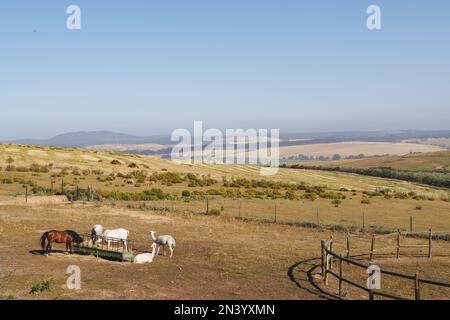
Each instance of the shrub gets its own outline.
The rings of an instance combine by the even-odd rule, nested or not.
[[[417,205],[415,209],[418,210],[422,210],[422,206],[420,204],[418,207]]]
[[[135,163],[130,163],[128,166],[128,168],[138,168],[138,165]]]
[[[190,197],[191,195],[190,191],[186,190],[183,190],[181,195],[183,196],[181,197]]]
[[[52,278],[33,285],[30,291],[30,294],[34,294],[47,291],[51,291],[53,282]]]
[[[218,209],[215,208],[210,210],[208,211],[210,212],[206,213],[205,214],[213,216],[219,216],[221,215],[221,211]]]
[[[336,199],[331,202],[331,203],[337,206],[338,206],[343,202],[341,200],[337,199]]]
[[[361,200],[361,204],[371,204],[371,202],[368,198],[364,198]]]
[[[38,165],[40,164],[32,163],[34,164],[30,165],[29,171],[39,173],[44,173],[49,172],[49,170],[48,166]]]
[[[111,164],[114,165],[121,165],[121,162],[117,160],[116,161],[115,159],[111,161]]]

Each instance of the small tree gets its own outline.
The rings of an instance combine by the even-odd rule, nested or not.
[[[7,160],[5,161],[9,164],[11,164],[15,161],[14,160],[13,158],[9,156]]]
[[[332,160],[337,161],[337,160],[341,160],[341,156],[338,154],[334,154],[332,158]]]

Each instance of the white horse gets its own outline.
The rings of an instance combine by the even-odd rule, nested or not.
[[[107,243],[109,249],[112,239],[110,238],[118,239],[122,241],[124,246],[124,251],[128,251],[127,244],[127,240],[129,233],[129,231],[123,228],[118,228],[120,229],[109,230],[105,230],[102,235],[103,238],[106,238]]]
[[[153,261],[155,255],[156,249],[156,243],[154,243],[151,245],[152,251],[151,253],[144,253],[136,255],[133,262],[139,264],[145,263],[149,263]]]

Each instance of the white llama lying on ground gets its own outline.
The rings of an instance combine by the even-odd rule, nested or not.
[[[157,250],[156,254],[157,256],[162,245],[163,249],[163,254],[165,257],[165,246],[168,246],[169,249],[171,253],[170,252],[170,257],[174,256],[173,255],[173,252],[175,248],[176,244],[175,240],[172,236],[168,235],[163,235],[156,237],[155,236],[156,231],[148,231],[151,236],[151,237],[156,244],[157,246]]]
[[[155,242],[151,245],[152,251],[151,253],[144,253],[136,255],[133,262],[138,264],[147,263],[151,263],[153,260],[155,255],[156,247],[157,246]]]

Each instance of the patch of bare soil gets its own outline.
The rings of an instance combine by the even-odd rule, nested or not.
[[[0,235],[0,264],[4,275],[0,288],[0,299],[10,298],[19,299],[50,299],[59,298],[82,299],[269,299],[304,299],[317,297],[296,288],[287,275],[288,267],[300,256],[309,256],[317,247],[318,234],[309,231],[299,237],[299,229],[239,222],[223,217],[185,216],[181,213],[164,216],[156,212],[136,211],[120,208],[77,203],[73,204],[30,206],[0,206],[0,225],[3,229]],[[106,227],[123,227],[130,230],[130,238],[137,253],[150,251],[151,239],[147,232],[153,228],[160,234],[171,234],[177,241],[173,258],[160,255],[151,263],[141,265],[111,261],[76,254],[68,255],[58,252],[48,257],[41,255],[39,239],[42,232],[53,229],[62,230],[71,229],[81,233],[88,231],[94,223],[100,223]],[[64,287],[67,279],[66,270],[69,265],[77,265],[81,268],[82,290],[73,292]],[[52,290],[34,295],[28,294],[32,286],[48,279],[53,281]],[[64,245],[54,245],[54,250],[64,250]]]

